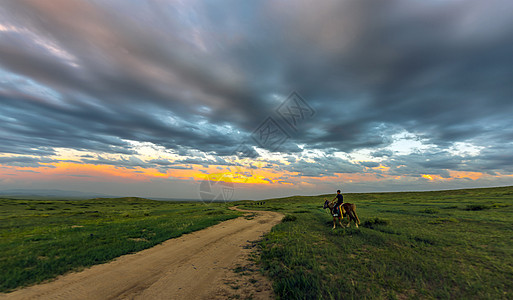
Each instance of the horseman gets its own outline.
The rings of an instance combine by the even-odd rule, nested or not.
[[[341,227],[343,227],[341,223],[341,219],[347,214],[348,218],[348,222],[346,227],[349,227],[351,221],[355,221],[354,222],[357,229],[360,221],[356,213],[356,205],[351,203],[343,203],[343,197],[340,190],[337,190],[337,194],[333,200],[329,201],[328,199],[324,198],[325,202],[323,207],[324,209],[329,208],[331,213],[333,217],[333,230],[336,226],[336,220],[338,217],[338,222]]]
[[[343,213],[345,213],[345,212],[341,210],[343,209],[341,205],[343,204],[343,197],[340,190],[337,190],[337,194],[335,198],[331,201],[333,203],[336,199],[337,201],[334,205],[332,210],[333,218],[333,229],[335,229],[336,225],[336,220],[338,217],[338,222],[342,228],[342,226],[341,221]]]
[[[339,213],[340,215],[344,213],[341,209],[344,209],[340,206],[343,204],[343,197],[340,190],[337,190],[337,194],[333,200],[332,201],[332,202],[336,200],[337,200],[334,207],[334,211]]]

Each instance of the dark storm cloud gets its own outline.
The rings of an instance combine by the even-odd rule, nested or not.
[[[371,156],[376,157],[389,157],[393,155],[393,151],[389,150],[379,150],[371,153]]]
[[[398,1],[377,3],[364,1],[351,11],[351,7],[341,16],[355,12],[362,12],[354,17],[365,21],[357,24],[357,30],[348,46],[344,48],[344,37],[341,33],[340,43],[334,42],[333,47],[340,47],[340,51],[331,56],[319,55],[321,61],[331,62],[332,67],[322,68],[326,73],[315,87],[306,84],[309,78],[304,78],[305,86],[312,88],[304,92],[306,99],[325,99],[318,109],[318,115],[327,116],[319,121],[327,131],[316,140],[346,151],[356,148],[384,146],[390,141],[380,135],[379,127],[372,124],[392,124],[423,136],[435,143],[444,146],[457,140],[468,140],[485,133],[490,129],[483,124],[512,124],[505,114],[511,112],[513,70],[510,52],[513,48],[512,31],[512,22],[503,11],[511,3],[497,2],[491,5],[469,0],[456,3],[408,2]],[[296,74],[311,74],[306,67]],[[334,23],[325,23],[328,27]],[[335,83],[340,82],[340,89]]]
[[[477,155],[458,155],[447,151],[433,150],[424,151],[423,153],[413,153],[406,155],[396,155],[383,162],[384,166],[392,168],[386,173],[395,176],[407,176],[414,177],[420,174],[432,174],[439,175],[444,178],[450,178],[448,170],[467,172],[481,172],[492,175],[497,175],[497,173],[513,173],[513,154],[510,150],[511,142],[508,147],[503,147],[483,150]]]
[[[368,161],[364,162],[361,162],[360,164],[365,167],[370,168],[378,167],[380,164],[376,162]]]
[[[0,9],[0,77],[0,116],[2,120],[0,152],[50,156],[55,146],[100,152],[134,154],[133,145],[127,141],[150,142],[181,153],[189,153],[194,149],[218,155],[229,155],[244,141],[254,145],[249,135],[268,117],[278,118],[275,110],[291,91],[297,90],[316,111],[314,118],[303,120],[289,140],[276,150],[292,154],[302,151],[296,144],[304,144],[306,149],[347,152],[368,148],[375,149],[374,156],[401,160],[423,169],[469,169],[481,167],[487,170],[511,170],[507,161],[511,152],[497,132],[505,130],[510,137],[513,91],[513,22],[508,12],[513,8],[512,1],[391,1],[256,2],[228,1],[208,4],[192,1],[171,4],[115,1],[13,1],[4,3]],[[422,156],[397,157],[382,148],[394,142],[391,136],[405,130],[442,149],[432,154],[432,161],[427,164]],[[442,151],[457,141],[464,141],[489,148],[480,159],[466,162]],[[333,172],[329,162],[307,173],[322,174]],[[288,169],[299,171],[311,166],[299,160]],[[335,166],[355,172],[362,167],[335,162]],[[193,164],[214,163],[210,161],[181,161]],[[166,167],[165,163],[153,161],[153,165]],[[124,165],[148,163],[126,161]]]
[[[206,168],[212,165],[217,165],[230,166],[235,164],[228,162],[220,157],[201,158],[190,158],[175,160],[174,161],[165,159],[155,159],[144,161],[134,156],[130,156],[129,158],[106,158],[100,155],[97,157],[87,157],[82,156],[81,163],[100,165],[111,165],[119,167],[129,168],[133,169],[138,167],[145,168],[156,168],[160,170],[164,173],[168,169],[192,169],[192,165],[197,165]],[[0,163],[3,162],[2,157],[0,157]],[[7,157],[3,159],[7,161]]]
[[[502,173],[513,173],[513,153],[511,150],[513,146],[513,143],[510,142],[503,145],[499,145],[492,148],[485,149],[475,160],[472,164],[473,167],[477,167],[482,170],[489,173],[489,174],[493,174],[497,172]],[[470,167],[467,169],[470,171]]]
[[[90,150],[112,153],[133,154],[130,144],[123,140],[145,141],[164,146],[170,149],[187,148],[198,148],[204,151],[219,151],[230,152],[235,137],[218,132],[207,125],[203,128],[198,124],[186,123],[181,126],[169,126],[158,118],[152,118],[152,115],[138,110],[131,110],[127,107],[111,107],[107,105],[99,107],[85,103],[70,103],[65,107],[47,103],[44,99],[29,97],[19,97],[3,93],[2,98],[3,109],[0,113],[6,120],[3,125],[5,140],[13,145],[4,152],[20,153],[24,151],[35,152],[26,146],[49,147],[60,147]]]
[[[192,166],[174,166],[166,168],[167,169],[180,169],[187,170],[192,169]]]
[[[177,160],[173,163],[178,164],[190,164],[201,165],[205,167],[207,167],[210,165],[230,165],[232,164],[228,162],[222,158],[217,156],[216,156],[212,158],[205,158],[207,157],[201,158],[191,158],[191,157],[184,159]]]
[[[307,161],[303,159],[298,160],[288,165],[285,165],[277,163],[277,170],[298,173],[297,175],[289,175],[292,177],[300,177],[304,176],[309,177],[328,176],[332,176],[336,173],[356,173],[364,171],[362,165],[349,162],[350,161],[336,157],[330,156],[316,157],[313,161]]]
[[[170,160],[158,159],[152,159],[154,160],[150,160],[149,163],[151,163],[162,166],[168,166],[173,165],[173,162],[169,161]]]
[[[251,92],[243,96],[238,85],[220,82],[225,77],[215,74],[215,61],[206,57],[196,61],[196,51],[177,35],[181,28],[175,28],[172,16],[161,20],[164,24],[146,24],[146,18],[150,18],[159,10],[149,7],[142,8],[148,15],[142,15],[141,19],[128,19],[107,8],[88,3],[66,2],[49,4],[21,2],[12,3],[3,9],[2,15],[8,19],[13,30],[4,33],[0,50],[0,62],[8,70],[44,85],[64,99],[57,101],[38,95],[38,99],[22,94],[10,92],[1,96],[5,117],[9,116],[15,128],[7,128],[12,135],[24,134],[29,137],[38,137],[39,143],[45,145],[111,152],[119,152],[119,148],[109,151],[112,144],[127,147],[120,139],[151,142],[172,149],[183,147],[230,154],[234,138],[211,127],[207,116],[214,108],[224,110],[225,118],[233,118],[221,100],[229,95],[235,101],[250,101]],[[186,124],[164,124],[160,118],[168,118],[167,112],[180,117]],[[259,115],[257,109],[247,116]],[[198,124],[204,118],[205,125]],[[217,123],[223,125],[224,120]]]
[[[148,164],[136,157],[132,156],[128,159],[120,158],[122,159],[108,159],[101,156],[97,157],[99,158],[93,159],[82,159],[83,164],[84,163],[100,165],[111,165],[121,167],[129,168],[144,167],[148,167]]]
[[[45,166],[42,164],[55,162],[57,161],[51,159],[45,158],[36,158],[24,156],[12,156],[10,157],[0,157],[0,165],[12,166],[25,167],[38,167]]]

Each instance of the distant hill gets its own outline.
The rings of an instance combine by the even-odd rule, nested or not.
[[[77,199],[123,199],[127,198],[156,200],[161,201],[202,201],[197,199],[169,198],[149,197],[122,197],[115,195],[111,195],[99,193],[89,192],[72,191],[68,190],[48,189],[8,189],[6,190],[0,190],[0,197],[17,198],[40,199],[70,199],[68,198]]]
[[[154,197],[147,197],[148,199],[160,201],[170,201],[185,202],[204,201],[200,199],[186,198],[172,198]]]
[[[74,198],[81,199],[98,198],[100,197],[109,198],[113,196],[99,193],[89,192],[71,191],[67,190],[47,189],[8,189],[6,190],[0,190],[0,196],[6,197],[6,196],[18,198],[24,197],[35,198]]]

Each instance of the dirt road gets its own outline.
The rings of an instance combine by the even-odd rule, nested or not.
[[[239,298],[268,299],[273,295],[270,283],[255,268],[247,258],[251,250],[251,242],[258,239],[280,221],[283,215],[275,212],[262,211],[253,213],[239,218],[226,221],[214,226],[174,239],[169,240],[152,248],[133,254],[120,257],[110,263],[94,266],[83,271],[64,275],[50,282],[25,288],[8,294],[0,294],[0,299],[205,299],[222,299],[235,296]]]

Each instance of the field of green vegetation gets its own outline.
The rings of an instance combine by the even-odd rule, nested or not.
[[[155,201],[137,198],[118,198],[120,199],[67,200],[40,200],[0,199],[0,292],[7,292],[18,287],[40,282],[70,271],[109,261],[118,256],[139,251],[185,233],[192,232],[241,215],[241,213],[228,210],[225,204],[205,204],[198,202],[173,202]]]
[[[360,230],[354,227],[332,230],[332,218],[322,208],[324,196],[332,199],[334,195],[311,197],[292,197],[268,200],[256,203],[247,201],[240,202],[242,208],[278,211],[285,214],[283,222],[275,227],[260,243],[260,261],[266,274],[271,278],[278,297],[284,299],[447,299],[513,299],[513,186],[500,188],[456,190],[452,191],[359,194],[345,194],[345,202],[355,203],[361,223]]]
[[[403,299],[407,298],[478,299],[513,299],[513,187],[498,188],[426,192],[345,194],[345,202],[356,203],[361,226],[332,230],[332,217],[321,208],[325,197],[332,199],[334,195],[303,197],[299,196],[261,201],[239,201],[240,208],[278,211],[285,214],[283,222],[275,227],[260,243],[259,259],[265,273],[272,279],[278,299]],[[124,254],[136,252],[182,234],[197,230],[240,215],[241,214],[227,209],[227,204],[205,204],[197,202],[167,202],[134,198],[71,200],[45,200],[0,199],[0,291],[4,292],[53,278],[60,274],[105,262]]]

